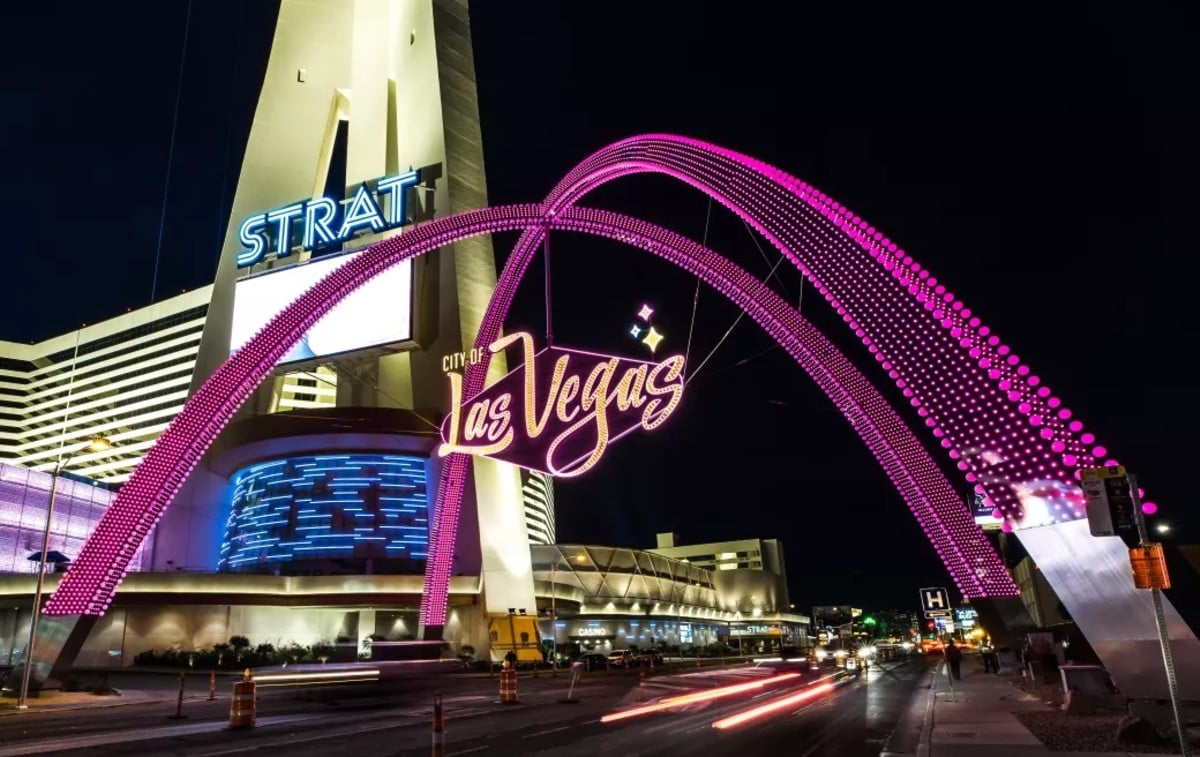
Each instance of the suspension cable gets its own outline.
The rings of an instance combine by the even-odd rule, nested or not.
[[[692,344],[697,312],[701,280],[698,275],[697,277],[692,307],[691,318],[685,352],[685,361],[684,365],[686,371],[690,358],[690,349]],[[712,205],[712,197],[708,195],[705,223],[701,243],[703,247],[707,247],[707,241],[709,233]]]
[[[742,221],[743,225],[754,244],[760,255],[769,266],[771,262],[761,245],[755,233],[743,217]],[[764,280],[764,284],[769,279],[774,278],[779,285],[783,293],[785,299],[790,299],[790,293],[786,285],[781,278],[773,273],[778,266],[777,262],[771,272]]]
[[[219,265],[223,252],[224,239],[227,233],[226,229],[229,219],[225,209],[228,193],[228,177],[234,120],[233,116],[235,107],[242,41],[243,34],[239,31],[235,36],[235,44],[232,59],[231,76],[226,124],[225,143],[222,164],[221,182],[217,209],[216,228],[215,261],[214,272]],[[244,17],[245,0],[239,0],[238,22],[236,28],[241,31]]]
[[[165,223],[165,218],[169,193],[170,179],[172,169],[180,107],[181,96],[192,10],[192,0],[188,0],[179,68],[177,78],[177,86],[164,182],[164,187],[159,226],[157,236],[150,302],[154,303],[156,295],[157,281]]]
[[[685,385],[691,381],[711,358],[731,334],[741,320],[745,317],[746,313],[744,308],[738,315],[726,331],[718,342],[704,359],[696,370],[691,373],[685,380]],[[764,281],[772,276],[784,259],[782,255],[772,268]]]

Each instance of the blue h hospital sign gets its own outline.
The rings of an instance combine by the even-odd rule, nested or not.
[[[920,595],[922,608],[926,613],[933,612],[942,612],[949,613],[951,609],[949,594],[945,588],[942,587],[920,588]]]

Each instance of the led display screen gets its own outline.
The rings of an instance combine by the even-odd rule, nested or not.
[[[390,454],[350,453],[288,457],[259,463],[237,471],[232,480],[229,515],[217,566],[224,571],[256,571],[298,561],[425,560],[428,546],[428,503],[425,458]],[[377,565],[377,572],[387,572]]]
[[[296,346],[280,360],[280,364],[310,360],[411,339],[412,271],[411,261],[404,261],[368,282],[345,298],[310,329]],[[241,280],[236,283],[231,334],[231,354],[242,346],[288,305],[328,274],[362,252],[317,258],[304,263]]]
[[[995,517],[994,512],[994,507],[987,502],[985,495],[978,493],[972,493],[971,498],[971,508],[975,523],[985,530],[998,530],[1003,522],[1001,519]]]
[[[0,573],[36,573],[38,561],[29,557],[39,554],[46,521],[50,495],[51,475],[0,461]],[[114,493],[103,487],[61,475],[56,486],[55,506],[50,524],[48,557],[54,562],[56,553],[69,561],[75,558],[114,497]],[[141,570],[143,566],[143,549],[139,546],[130,564],[130,570]],[[64,563],[56,569],[66,568]]]

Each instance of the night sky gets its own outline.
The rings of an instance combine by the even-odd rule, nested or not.
[[[1179,541],[1195,541],[1200,524],[1188,485],[1200,404],[1194,399],[1190,342],[1196,337],[1194,224],[1200,128],[1192,81],[1194,43],[1179,11],[1039,4],[986,13],[971,6],[840,3],[788,12],[707,13],[696,3],[472,2],[481,117],[491,203],[536,202],[578,161],[609,142],[639,133],[668,132],[700,138],[756,157],[816,185],[874,224],[940,278],[1031,365],[1145,486]],[[22,4],[0,31],[4,211],[9,289],[0,317],[0,339],[39,340],[211,281],[273,26],[272,2],[221,0],[193,4],[181,88],[177,88],[188,2],[163,0],[132,17],[96,3]],[[557,343],[644,357],[625,331],[643,301],[652,304],[666,351],[688,352],[695,367],[682,408],[658,433],[623,439],[595,472],[558,486],[559,540],[650,547],[656,531],[675,531],[686,541],[772,536],[784,540],[793,603],[914,607],[917,587],[950,582],[895,490],[840,415],[782,351],[713,291],[701,289],[693,323],[696,280],[660,261],[612,244],[562,234],[553,240],[553,329]],[[588,203],[648,218],[708,244],[765,278],[779,254],[701,194],[659,176],[617,181],[589,198]],[[876,379],[873,362],[786,262],[771,283]],[[541,269],[533,269],[507,327],[544,331]],[[494,240],[502,260],[514,236]]]

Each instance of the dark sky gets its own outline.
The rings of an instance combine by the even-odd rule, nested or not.
[[[575,162],[615,139],[651,131],[695,136],[757,157],[814,184],[872,222],[950,287],[1026,360],[1142,482],[1180,538],[1194,540],[1200,524],[1187,486],[1200,407],[1193,389],[1196,185],[1200,154],[1189,26],[1175,10],[1064,4],[991,7],[840,3],[786,12],[710,13],[694,2],[473,2],[473,29],[489,193],[493,203],[538,201]],[[0,33],[1,142],[7,152],[1,190],[9,233],[7,305],[0,312],[0,339],[37,340],[211,281],[274,19],[271,2],[214,0],[193,6],[180,91],[177,87],[187,2],[164,0],[131,17],[93,3],[21,4]],[[913,606],[917,587],[949,581],[902,502],[859,440],[803,373],[758,331],[712,291],[701,291],[690,345],[693,365],[710,358],[690,381],[684,406],[658,434],[622,440],[597,471],[559,486],[559,540],[649,546],[656,531],[673,530],[689,541],[760,536],[784,540],[794,602]],[[553,319],[557,343],[641,355],[624,331],[642,301],[652,303],[669,350],[686,350],[696,281],[664,263],[613,245],[564,235],[554,242]],[[588,202],[648,218],[709,244],[764,277],[779,256],[734,219],[694,191],[660,178],[639,176],[610,185]],[[773,284],[857,361],[864,355],[786,264]],[[534,270],[507,327],[544,329],[540,270]],[[177,93],[180,102],[165,215],[164,184]],[[496,238],[497,255],[506,256],[512,237]]]

